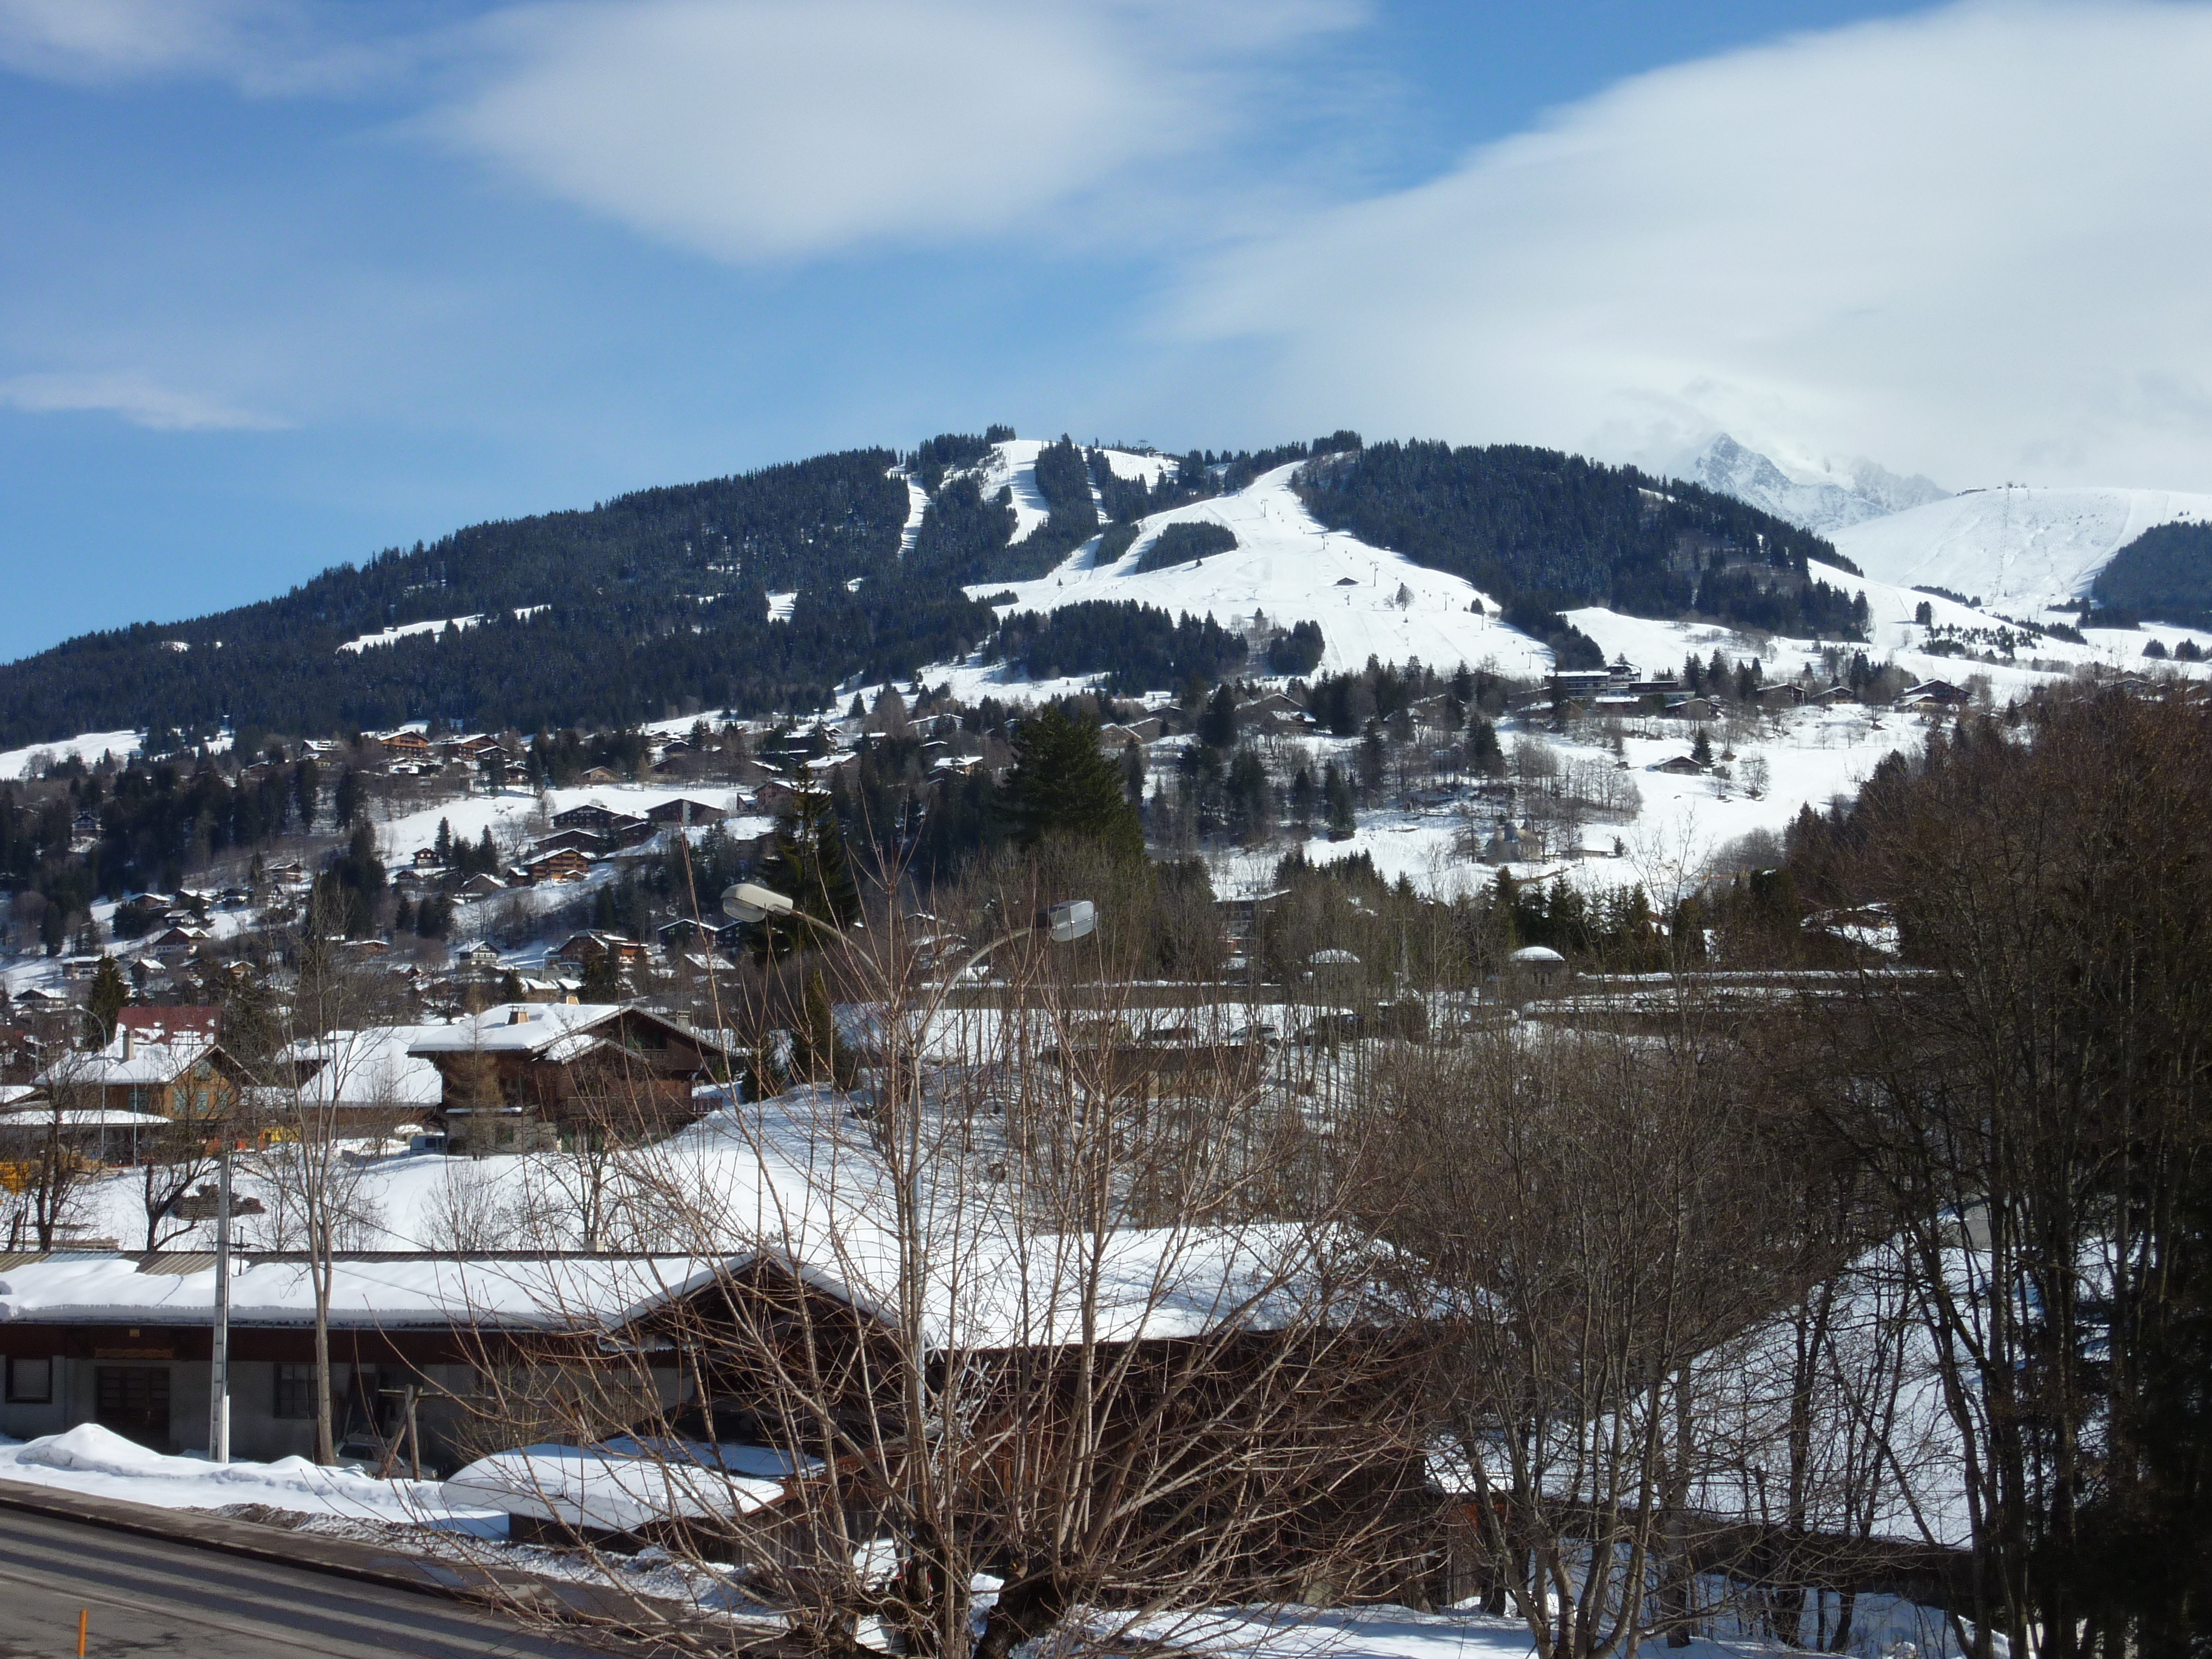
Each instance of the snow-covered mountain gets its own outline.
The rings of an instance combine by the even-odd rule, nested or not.
[[[1838,529],[1830,539],[1869,577],[1904,588],[1929,584],[1984,600],[1984,607],[2022,614],[2081,595],[2117,550],[2154,526],[2181,520],[2212,521],[2212,495],[2148,489],[2005,487],[1976,490]]]
[[[1325,672],[1355,670],[1373,655],[1386,662],[1486,665],[1516,676],[1541,675],[1552,666],[1549,649],[1498,621],[1499,604],[1464,580],[1319,525],[1291,487],[1294,463],[1267,472],[1244,489],[1150,515],[1122,557],[1106,566],[1095,564],[1100,538],[1084,544],[1054,570],[1033,582],[978,584],[969,591],[977,597],[1011,592],[1014,597],[999,612],[1046,611],[1083,601],[1139,602],[1176,614],[1211,615],[1225,626],[1249,629],[1257,611],[1279,627],[1310,619],[1323,629]],[[1220,524],[1237,536],[1236,548],[1186,563],[1139,574],[1138,568],[1164,529],[1178,523]],[[1035,457],[1007,453],[1003,477],[1021,502],[1021,469]]]
[[[1675,475],[1744,501],[1815,533],[1831,537],[1847,526],[1945,499],[1948,493],[1924,476],[1902,477],[1866,459],[1852,463],[1848,471],[1821,471],[1802,465],[1786,469],[1768,455],[1749,449],[1723,432],[1669,469]]]

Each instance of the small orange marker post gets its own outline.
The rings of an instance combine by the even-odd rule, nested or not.
[[[81,1608],[76,1651],[78,1659],[85,1659],[88,1624],[88,1608]]]

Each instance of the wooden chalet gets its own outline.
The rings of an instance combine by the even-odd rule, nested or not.
[[[718,823],[728,816],[725,809],[687,798],[678,798],[658,805],[649,809],[646,815],[647,821],[657,828],[672,826],[685,827]]]
[[[126,1011],[142,1017],[126,1024],[119,1018],[114,1036],[101,1050],[62,1054],[37,1075],[35,1082],[64,1108],[130,1113],[176,1121],[204,1121],[229,1115],[249,1081],[211,1035],[212,1023],[203,1018],[215,1010],[147,1010]],[[187,1017],[174,1029],[143,1016],[180,1013]]]
[[[501,1004],[449,1024],[412,1027],[405,1051],[435,1065],[444,1082],[435,1114],[452,1152],[500,1152],[548,1145],[581,1129],[623,1137],[664,1133],[700,1115],[697,1091],[725,1086],[748,1075],[750,1060],[710,1035],[633,1005],[522,1002]]]
[[[589,873],[592,861],[584,854],[572,848],[562,848],[523,863],[520,873],[532,884],[580,880]]]

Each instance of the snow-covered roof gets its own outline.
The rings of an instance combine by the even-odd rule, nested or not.
[[[208,1055],[216,1046],[203,1033],[190,1030],[172,1033],[165,1042],[143,1038],[128,1027],[119,1030],[101,1051],[66,1054],[39,1074],[36,1082],[47,1087],[71,1084],[90,1086],[158,1086],[168,1085]]]
[[[398,1259],[338,1259],[333,1262],[330,1317],[335,1325],[355,1328],[441,1327],[479,1322],[495,1328],[553,1330],[618,1328],[653,1307],[709,1283],[721,1267],[716,1260],[695,1256],[526,1256],[459,1260],[428,1255]],[[118,1255],[56,1257],[0,1272],[0,1322],[105,1322],[129,1316],[152,1323],[195,1325],[210,1322],[215,1286],[214,1268],[187,1273],[143,1273],[136,1256]],[[305,1261],[245,1258],[234,1266],[231,1287],[233,1323],[269,1326],[311,1325],[314,1312],[313,1288]]]
[[[1096,1240],[1087,1235],[987,1236],[946,1241],[930,1274],[926,1335],[933,1346],[976,1349],[1068,1344],[1081,1336],[1088,1297],[1098,1340],[1118,1341],[1194,1337],[1230,1322],[1249,1329],[1278,1329],[1296,1317],[1309,1239],[1294,1226],[1127,1230]],[[717,1279],[769,1261],[816,1289],[882,1319],[897,1304],[898,1260],[893,1234],[847,1213],[834,1239],[817,1232],[804,1258],[783,1243],[720,1258],[696,1256],[342,1257],[334,1261],[330,1319],[339,1327],[386,1328],[480,1324],[497,1328],[614,1331]],[[133,1318],[151,1323],[198,1325],[211,1321],[214,1269],[186,1273],[143,1272],[138,1257],[118,1254],[56,1257],[0,1272],[0,1322],[99,1323]],[[233,1268],[231,1318],[235,1324],[283,1327],[312,1324],[315,1297],[304,1261],[247,1258]]]
[[[445,1024],[410,1027],[408,1053],[416,1055],[465,1053],[539,1053],[590,1032],[622,1012],[619,1005],[502,1003]]]
[[[1514,951],[1509,957],[1509,961],[1524,965],[1539,966],[1564,965],[1565,959],[1562,954],[1548,946],[1531,945]]]
[[[315,1068],[299,1090],[302,1103],[324,1105],[382,1104],[402,1105],[436,1105],[442,1098],[443,1079],[434,1064],[412,1054],[411,1046],[418,1032],[426,1028],[406,1026],[335,1032],[320,1038],[295,1042],[287,1048],[283,1058],[294,1065]]]

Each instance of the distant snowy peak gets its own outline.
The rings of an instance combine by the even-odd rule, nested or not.
[[[2212,522],[2212,495],[2149,489],[2002,486],[1966,493],[1842,529],[1832,536],[1837,548],[1873,578],[1902,587],[1932,586],[1983,599],[1990,608],[2014,611],[2060,603],[2085,593],[2094,577],[2118,549],[2154,526],[2179,520]]]
[[[1725,432],[1716,436],[1675,469],[1680,477],[1750,504],[1810,532],[1825,536],[1869,520],[1946,499],[1948,493],[1924,477],[1901,477],[1869,460],[1856,461],[1845,473],[1788,471],[1768,456],[1746,447]]]

